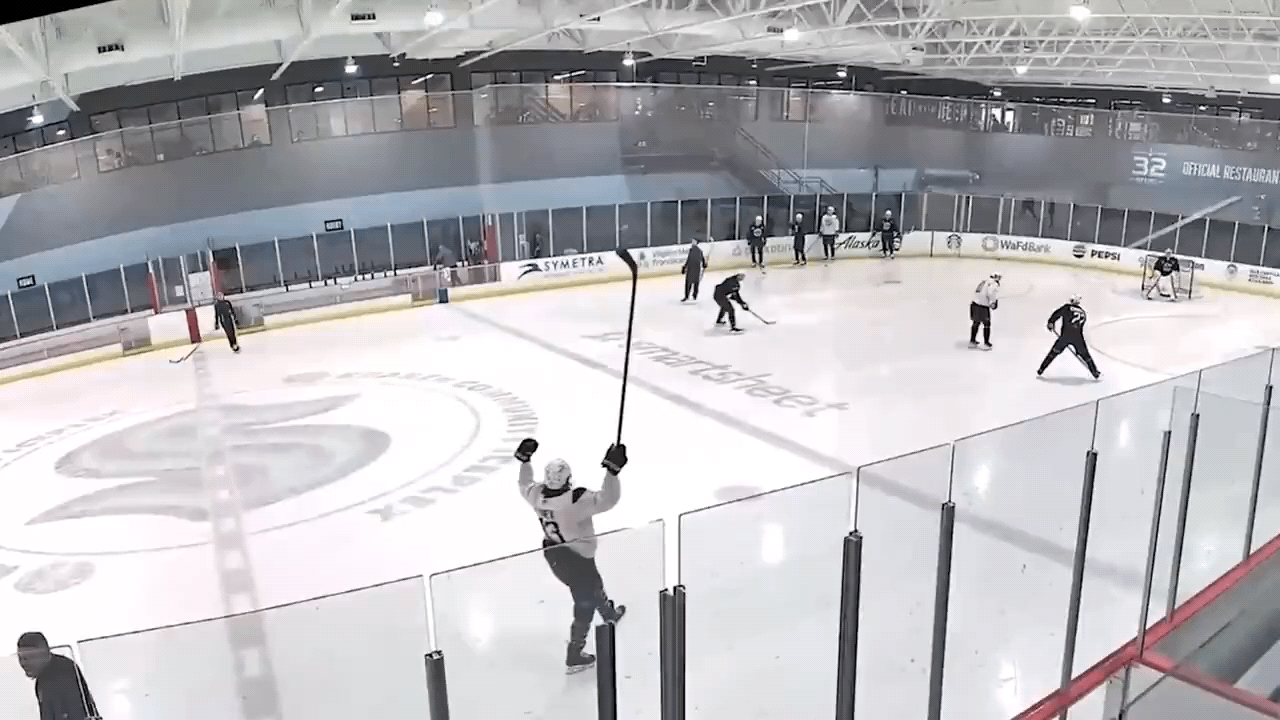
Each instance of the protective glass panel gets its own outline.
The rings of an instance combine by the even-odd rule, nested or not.
[[[282,238],[278,240],[278,253],[280,264],[286,284],[310,283],[318,280],[318,269],[314,243],[311,235],[290,238]]]
[[[1170,430],[1175,381],[1168,381],[1102,399],[1097,404],[1097,423],[1093,439],[1097,457],[1076,653],[1073,665],[1073,677],[1133,637],[1141,611],[1143,581],[1149,549],[1150,530],[1158,509],[1153,506],[1157,484],[1164,468],[1162,450],[1166,431]],[[1177,482],[1166,479],[1165,492],[1172,492]]]
[[[584,239],[584,207],[555,209],[551,211],[552,230],[550,255],[561,255],[585,252]]]
[[[718,198],[711,201],[711,226],[708,233],[710,239],[731,239],[739,237],[737,228],[738,220],[737,202],[735,198]]]
[[[687,701],[693,718],[753,717],[762,720],[792,720],[798,717],[827,717],[833,713],[837,643],[843,538],[850,529],[851,475],[845,474],[686,514],[680,516],[680,580],[689,592],[686,611]]]
[[[17,329],[10,308],[8,300],[8,293],[0,299],[0,341],[5,341],[17,338]]]
[[[87,323],[91,320],[84,280],[78,276],[73,278],[57,281],[49,284],[49,300],[53,309],[54,319],[58,329]]]
[[[353,238],[350,231],[319,233],[316,238],[319,264],[322,278],[327,279],[343,277],[352,277],[355,273],[355,263],[353,251]]]
[[[967,225],[969,232],[980,233],[997,233],[999,229],[999,222],[1001,207],[1000,198],[976,197],[969,197],[969,214],[967,220]]]
[[[618,244],[616,206],[612,205],[585,207],[585,218],[586,248],[587,252],[606,252],[614,250]]]
[[[1058,203],[1052,200],[1045,200],[1042,206],[1043,210],[1040,236],[1048,238],[1065,239],[1067,236],[1072,207],[1070,203]]]
[[[706,240],[708,232],[708,218],[709,206],[707,200],[685,200],[680,202],[680,236],[676,239],[678,243],[688,243],[693,239]]]
[[[1158,212],[1153,214],[1151,233],[1147,237],[1147,242],[1138,246],[1157,252],[1167,250],[1174,250],[1179,232],[1175,229],[1169,229],[1179,221],[1179,216]],[[1132,245],[1141,238],[1135,238],[1127,244]],[[1150,237],[1157,233],[1163,233],[1156,237]]]
[[[437,650],[442,651],[447,666],[450,717],[456,720],[491,720],[511,718],[555,718],[559,720],[595,720],[597,713],[593,675],[566,680],[566,647],[574,605],[569,590],[552,575],[541,549],[432,576],[430,583]],[[627,606],[627,614],[617,627],[618,706],[634,718],[659,716],[658,595],[664,586],[664,524],[657,522],[642,527],[601,535],[595,558],[610,599]],[[593,635],[588,636],[587,652],[593,652]]]
[[[1009,226],[1012,235],[1028,237],[1038,237],[1040,233],[1041,217],[1043,209],[1043,204],[1040,200],[1032,198],[1015,199],[1007,209],[1012,215]]]
[[[739,202],[738,209],[738,234],[736,239],[742,239],[746,237],[747,230],[757,217],[763,218],[764,212],[764,197],[757,196],[755,197],[742,197]],[[716,239],[729,239],[720,237]]]
[[[1008,717],[1058,687],[1061,681],[1062,637],[1066,621],[1081,492],[1087,453],[1091,447],[1096,408],[1089,404],[957,441],[955,448],[951,493],[956,510],[943,702],[943,717]],[[1052,522],[1026,509],[1054,507]],[[1019,677],[1015,688],[1002,680],[1012,673]]]
[[[1232,257],[1232,250],[1236,226],[1235,222],[1219,220],[1209,220],[1205,249],[1205,257],[1216,260],[1229,261]]]
[[[50,314],[49,300],[44,284],[30,288],[12,291],[10,295],[11,302],[19,332],[24,337],[49,331],[54,329],[53,320]]]
[[[1124,211],[1110,208],[1101,208],[1096,242],[1101,244],[1114,245],[1121,245],[1124,241],[1125,219]]]
[[[649,246],[649,208],[647,203],[631,203],[618,206],[619,216],[619,246],[627,248],[637,248]]]
[[[869,194],[847,194],[845,198],[845,202],[843,214],[843,227],[846,232],[868,232],[871,226],[874,210],[873,196]],[[950,222],[950,213],[948,213],[948,227]],[[950,196],[938,196],[952,199]],[[945,204],[939,201],[939,205]]]
[[[1265,387],[1272,379],[1272,369],[1273,351],[1267,350],[1204,369],[1199,372],[1198,385],[1200,391],[1231,398],[1260,403],[1264,400]]]
[[[791,220],[791,195],[771,195],[766,197],[765,210],[765,219],[767,236],[774,236],[785,235],[788,231],[788,227]]]
[[[126,295],[130,309],[134,312],[154,309],[156,304],[153,296],[147,264],[143,263],[138,263],[124,267]]]
[[[1261,720],[1274,715],[1228,700],[1218,692],[1211,692],[1172,675],[1165,675],[1141,693],[1132,693],[1123,715],[1126,720],[1170,720],[1186,718],[1212,718],[1216,720]]]
[[[246,292],[276,287],[281,285],[275,242],[273,240],[264,242],[238,245],[244,282],[244,288]]]
[[[1244,549],[1247,518],[1262,410],[1261,404],[1214,395],[1201,390],[1196,399],[1196,410],[1200,417],[1191,474],[1190,492],[1186,499],[1186,526],[1177,592],[1177,602],[1181,604],[1240,561]],[[1179,387],[1178,393],[1190,392]]]
[[[389,225],[382,225],[366,228],[361,228],[354,231],[356,248],[357,270],[360,274],[367,274],[385,272],[392,269],[390,235]]]
[[[395,269],[401,269],[425,266],[431,263],[431,259],[437,251],[437,246],[451,246],[456,251],[458,233],[457,222],[454,220],[425,225],[421,222],[395,224],[390,227],[390,235],[392,243],[392,259]]]
[[[421,720],[427,701],[422,665],[427,646],[427,619],[422,581],[420,577],[241,615],[83,642],[79,647],[85,675],[107,717],[111,708],[126,708],[132,720],[164,720],[175,717],[202,720],[266,717],[335,720],[362,717]]]
[[[857,693],[856,716],[873,718],[927,718],[928,676],[926,658],[930,658],[941,506],[946,501],[950,482],[951,445],[945,445],[858,468],[856,528],[864,535],[858,647],[858,686],[877,690]]]
[[[1152,231],[1153,213],[1144,210],[1127,210],[1125,222],[1125,246],[1132,247],[1141,240],[1149,236]]]
[[[1240,223],[1237,227],[1234,242],[1232,260],[1237,263],[1259,265],[1261,261],[1264,234],[1266,230],[1265,226]]]
[[[1075,204],[1071,214],[1071,226],[1069,232],[1069,239],[1073,241],[1092,243],[1097,242],[1097,226],[1099,219],[1099,206]]]
[[[1199,257],[1203,255],[1207,225],[1207,220],[1202,218],[1187,222],[1178,228],[1177,235],[1176,248],[1175,252]]]

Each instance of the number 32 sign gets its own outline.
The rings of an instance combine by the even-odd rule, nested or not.
[[[1162,155],[1147,153],[1134,153],[1133,158],[1133,164],[1131,175],[1139,182],[1153,184],[1163,182],[1166,178],[1167,159]]]

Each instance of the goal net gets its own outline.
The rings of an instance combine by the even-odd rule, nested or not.
[[[1189,258],[1178,257],[1179,271],[1172,274],[1167,284],[1161,283],[1162,278],[1155,268],[1156,262],[1163,255],[1149,254],[1144,257],[1142,265],[1142,277],[1141,290],[1143,297],[1173,299],[1190,299],[1198,296],[1198,289],[1195,284],[1195,265]]]

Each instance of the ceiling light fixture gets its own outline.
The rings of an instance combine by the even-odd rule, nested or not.
[[[349,56],[346,61],[345,68],[345,72],[348,74],[355,74],[359,71],[359,66],[355,62],[353,57]]]
[[[1163,94],[1161,100],[1163,104],[1169,104],[1173,101],[1169,94]]]
[[[1068,14],[1078,22],[1082,22],[1091,16],[1092,12],[1087,0],[1077,0],[1068,8]]]
[[[45,118],[41,112],[37,109],[33,109],[32,113],[29,119],[30,124],[34,125],[38,125],[43,123]]]
[[[622,59],[622,65],[627,67],[631,67],[635,65],[635,61],[634,54],[628,50],[624,55]]]
[[[1271,74],[1268,79],[1270,84],[1275,85],[1280,85],[1280,74]]]
[[[265,88],[259,88],[253,96],[252,100],[255,101],[261,99],[265,92]]]
[[[433,7],[426,12],[423,19],[424,23],[427,27],[436,27],[442,24],[445,20],[443,13]]]
[[[1021,75],[1025,75],[1029,69],[1028,65],[1023,64],[1015,66],[1014,70],[1016,74]]]
[[[792,42],[799,39],[800,35],[800,29],[793,27],[789,27],[783,31],[782,36],[784,41],[788,42]]]
[[[837,77],[842,79],[848,77],[848,72],[846,67],[842,66],[837,69],[836,74]]]
[[[991,95],[998,98],[1002,96],[1002,90],[999,88],[993,88],[991,91]]]

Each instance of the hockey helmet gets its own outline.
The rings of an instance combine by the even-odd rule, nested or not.
[[[1069,303],[1073,305],[1079,305],[1081,302],[1081,296],[1077,294],[1070,296]]]
[[[1170,257],[1174,254],[1173,253],[1172,249],[1171,249],[1166,248],[1164,252],[1165,257]]]
[[[836,210],[835,210],[834,206],[828,206],[827,211],[830,214],[835,214]]]
[[[996,272],[991,274],[990,278],[998,283],[1002,282],[1002,277],[1001,273]]]
[[[891,209],[886,209],[884,213],[885,218],[892,217],[893,213]]]
[[[555,459],[547,463],[544,472],[544,484],[548,489],[557,490],[562,488],[569,484],[571,477],[571,469],[567,462],[561,459]]]

